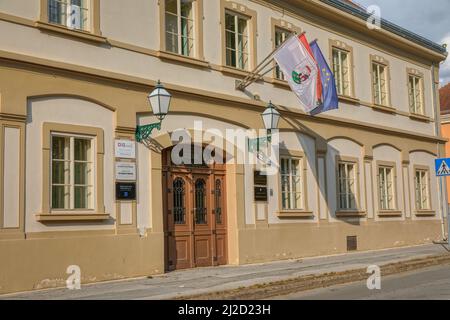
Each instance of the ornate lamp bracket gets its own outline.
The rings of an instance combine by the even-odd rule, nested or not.
[[[161,126],[162,122],[161,120],[160,122],[147,125],[139,126],[136,127],[136,131],[135,136],[137,142],[141,142],[147,140],[150,136],[152,132],[154,129],[161,130]]]

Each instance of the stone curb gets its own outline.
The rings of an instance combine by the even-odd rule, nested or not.
[[[258,284],[240,288],[200,294],[175,296],[171,298],[178,300],[251,300],[264,299],[288,294],[337,285],[367,280],[369,276],[366,268],[360,268],[342,271],[308,275],[277,281]],[[387,276],[439,265],[450,263],[450,254],[436,255],[380,265],[382,276]]]

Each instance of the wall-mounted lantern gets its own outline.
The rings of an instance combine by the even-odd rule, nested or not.
[[[154,129],[161,130],[161,125],[163,120],[169,112],[170,104],[172,96],[164,87],[159,80],[155,88],[148,96],[148,100],[152,109],[153,114],[160,120],[160,122],[147,125],[139,126],[136,127],[136,141],[141,142],[149,137]]]

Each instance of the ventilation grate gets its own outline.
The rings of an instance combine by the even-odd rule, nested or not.
[[[357,236],[347,236],[347,251],[357,251],[358,247],[357,246]]]

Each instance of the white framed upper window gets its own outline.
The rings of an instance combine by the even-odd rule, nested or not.
[[[304,210],[304,198],[303,181],[304,177],[302,175],[303,170],[302,165],[302,158],[281,158],[280,174],[281,182],[281,194],[282,210]]]
[[[388,86],[387,84],[388,78],[387,72],[388,74],[387,66],[382,64],[373,62],[372,65],[372,83],[373,99],[374,103],[379,105],[386,106],[388,105]]]
[[[274,32],[275,40],[275,48],[277,48],[287,40],[292,33],[293,32],[288,31],[288,30],[277,27],[275,27],[275,34]],[[275,75],[277,79],[281,80],[285,80],[284,74],[281,70],[277,64],[275,70]]]
[[[335,76],[336,84],[337,91],[339,95],[352,96],[351,88],[350,65],[350,54],[348,51],[340,49],[333,47],[332,52],[333,71]]]
[[[408,75],[408,84],[409,98],[410,112],[414,114],[424,115],[423,100],[424,102],[423,95],[422,84],[423,78],[415,75]]]
[[[430,210],[431,208],[430,200],[429,179],[429,171],[422,169],[417,169],[415,172],[415,176],[416,210]]]
[[[357,181],[356,168],[356,163],[346,162],[339,162],[338,165],[338,189],[337,187],[338,195],[338,206],[339,210],[357,210],[356,195],[356,185]]]
[[[226,10],[225,15],[225,43],[226,65],[232,67],[245,70],[249,69],[249,29],[249,18],[234,12]]]
[[[195,22],[196,12],[195,14],[196,7],[194,4],[195,0],[165,0],[165,13],[164,11],[165,18],[165,39],[166,51],[189,57],[195,57]]]
[[[89,4],[91,0],[48,0],[48,17],[49,23],[61,25],[71,29],[86,31],[90,31],[90,17],[91,13]]]
[[[394,168],[386,166],[381,166],[378,168],[379,190],[379,202],[380,210],[396,210],[395,203],[395,185]]]
[[[94,173],[95,169],[94,154],[94,141],[93,137],[60,134],[54,132],[51,136],[51,185],[51,197],[50,201],[52,210],[94,210]]]

